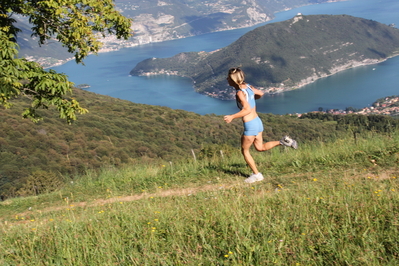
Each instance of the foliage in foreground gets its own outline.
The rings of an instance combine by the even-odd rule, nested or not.
[[[112,34],[119,38],[127,39],[130,35],[131,20],[123,16],[116,10],[112,0],[97,1],[89,0],[82,2],[63,0],[58,1],[46,0],[37,1],[5,0],[0,3],[0,104],[9,109],[12,105],[12,100],[24,95],[31,103],[30,107],[26,108],[23,114],[24,117],[37,121],[41,118],[35,110],[56,106],[59,116],[69,123],[76,119],[76,114],[88,112],[71,96],[72,90],[72,83],[68,81],[67,76],[52,70],[46,71],[38,63],[29,61],[19,56],[18,35],[21,31],[14,16],[21,16],[29,18],[29,22],[32,27],[32,35],[38,37],[38,42],[40,46],[51,40],[56,40],[68,49],[68,53],[74,53],[76,62],[81,63],[91,53],[97,53],[102,45],[98,39],[101,35]]]
[[[242,182],[244,174],[248,171],[239,154],[223,158],[218,155],[208,161],[166,165],[136,166],[122,170],[106,169],[100,174],[93,173],[81,177],[58,193],[46,194],[38,197],[11,199],[1,203],[1,221],[0,261],[2,265],[34,264],[73,265],[288,265],[396,265],[399,258],[399,196],[399,137],[397,133],[391,136],[375,134],[359,138],[356,145],[350,137],[330,144],[317,143],[304,145],[298,150],[275,149],[271,152],[255,157],[266,177],[266,181],[248,185]]]

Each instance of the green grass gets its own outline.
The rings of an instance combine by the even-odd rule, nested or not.
[[[0,203],[1,224],[0,229],[0,265],[397,265],[399,260],[399,135],[387,136],[369,133],[355,143],[351,138],[338,140],[334,143],[321,143],[303,144],[298,151],[281,147],[265,153],[253,153],[265,177],[264,181],[253,184],[243,184],[243,178],[250,173],[239,153],[225,154],[223,159],[218,152],[214,157],[198,161],[191,159],[184,162],[161,162],[151,165],[139,163],[124,169],[104,169],[98,173],[92,172],[76,178],[58,192],[34,197],[11,199]]]

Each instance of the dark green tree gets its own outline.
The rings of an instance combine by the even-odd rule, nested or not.
[[[131,20],[121,15],[116,9],[112,0],[87,0],[83,1],[71,0],[2,0],[0,4],[0,104],[9,109],[12,105],[11,100],[17,97],[25,96],[31,100],[31,106],[25,109],[23,116],[37,122],[41,117],[35,112],[39,108],[48,108],[54,105],[59,112],[59,116],[69,123],[76,119],[76,113],[86,113],[87,109],[80,106],[79,102],[71,96],[73,83],[69,82],[67,76],[56,72],[52,70],[46,71],[37,63],[18,57],[18,40],[17,36],[20,29],[16,27],[15,15],[27,16],[32,26],[33,35],[38,37],[40,46],[51,39],[56,39],[66,47],[70,53],[74,53],[76,62],[83,63],[83,59],[91,53],[97,53],[101,46],[100,37],[109,34],[113,34],[120,38],[127,39],[131,34],[130,28]]]

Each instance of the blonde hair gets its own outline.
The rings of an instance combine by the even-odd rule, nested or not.
[[[244,84],[245,82],[245,75],[243,71],[238,67],[236,68],[230,68],[228,72],[228,77],[234,82],[239,85]]]

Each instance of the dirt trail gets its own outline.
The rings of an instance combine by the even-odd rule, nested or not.
[[[92,207],[119,202],[129,202],[154,197],[162,197],[191,195],[200,192],[211,191],[215,191],[223,189],[228,189],[233,187],[242,185],[244,182],[231,182],[227,184],[211,184],[195,187],[174,189],[162,190],[157,191],[153,193],[144,193],[135,195],[125,196],[119,196],[106,199],[96,199],[91,201],[81,202],[69,202],[65,205],[48,207],[43,209],[34,209],[20,213],[16,214],[20,217],[27,216],[38,212],[42,213],[47,212],[58,211],[68,209],[74,207]]]
[[[30,210],[20,213],[14,214],[20,217],[26,216],[40,212],[40,213],[64,210],[74,207],[92,207],[119,202],[128,202],[135,201],[152,197],[158,197],[181,196],[194,194],[199,192],[212,191],[217,191],[223,189],[229,189],[233,187],[250,186],[254,184],[246,184],[243,182],[238,180],[227,183],[209,184],[195,187],[183,188],[170,189],[166,190],[164,189],[157,191],[153,193],[144,193],[135,195],[125,196],[119,196],[106,199],[96,199],[91,201],[79,202],[66,202],[68,203],[61,206],[53,206],[42,209],[34,209]],[[392,174],[397,173],[397,169],[393,170],[386,170],[378,175],[370,173],[362,173],[357,176],[360,178],[376,178],[380,180],[389,179]],[[306,173],[301,175],[306,176]]]

